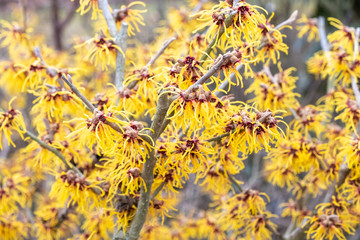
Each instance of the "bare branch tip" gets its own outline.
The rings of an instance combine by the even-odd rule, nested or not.
[[[291,21],[295,21],[298,15],[298,10],[295,10],[291,15],[289,19]]]

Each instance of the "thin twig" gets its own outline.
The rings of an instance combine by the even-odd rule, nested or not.
[[[147,69],[153,65],[159,57],[163,54],[166,49],[176,38],[174,37],[164,42],[164,44],[162,46],[149,62],[146,64],[144,68]],[[131,89],[135,87],[137,83],[137,81],[133,81],[126,87],[129,89]]]
[[[244,191],[243,190],[242,188],[237,181],[232,175],[228,174],[228,177],[232,184],[237,188],[240,193]]]
[[[156,197],[161,191],[165,185],[166,182],[164,181],[156,188],[151,196],[151,198],[152,200],[156,198]]]
[[[331,198],[336,194],[336,189],[342,185],[345,181],[350,172],[350,170],[346,164],[343,164],[340,169],[339,172],[339,179],[337,183],[334,183],[334,185],[332,187],[328,188],[326,196],[324,198],[323,203],[327,203],[331,202]]]
[[[204,84],[207,80],[220,70],[222,66],[226,64],[232,55],[230,54],[232,53],[227,53],[223,55],[221,55],[219,56],[215,64],[210,68],[208,72],[207,72],[199,79],[192,85],[186,90],[189,93],[195,90],[197,86]]]
[[[292,24],[296,19],[298,14],[298,10],[295,10],[290,16],[288,19],[282,22],[275,27],[275,29],[279,29],[278,30],[283,27],[283,26]]]
[[[204,4],[205,2],[206,4],[207,0],[200,0],[197,4],[191,11],[191,12],[195,13],[199,11],[200,11]]]
[[[104,16],[107,23],[110,34],[113,38],[115,38],[117,33],[117,29],[115,20],[112,14],[111,13],[108,2],[107,0],[98,0],[98,5],[100,10],[102,10],[103,16]]]
[[[79,90],[73,85],[71,76],[68,73],[66,78],[65,75],[62,75],[62,79],[69,87],[73,93],[79,97],[88,109],[92,112],[96,111],[94,106]]]
[[[229,133],[222,134],[212,138],[206,140],[207,142],[211,142],[215,141],[216,142],[220,140],[225,137],[230,136],[230,132],[227,132]]]
[[[360,108],[360,94],[359,89],[357,85],[357,78],[356,76],[352,74],[351,77],[351,85],[353,90],[357,105],[358,108]],[[354,45],[353,61],[355,62],[356,58],[358,54],[359,48],[359,42],[360,28],[356,28],[355,32]]]
[[[329,44],[327,40],[327,36],[325,26],[325,20],[322,16],[318,18],[317,23],[320,41],[320,44],[323,51],[327,60],[329,61],[331,60],[331,56],[329,55],[329,51],[330,49]],[[328,77],[327,82],[327,93],[329,93],[333,90],[335,82],[335,78],[333,77]]]
[[[140,192],[140,196],[135,215],[132,221],[129,229],[126,234],[126,239],[133,240],[138,239],[141,230],[145,222],[149,206],[150,200],[151,188],[153,183],[155,162],[156,162],[154,146],[150,149],[147,149],[149,154],[144,164],[142,173],[142,177],[145,183],[146,187],[142,185]],[[161,133],[162,126],[166,116],[169,106],[169,100],[167,94],[162,94],[159,98],[155,114],[151,126],[151,130],[149,134],[153,141],[152,145],[154,145],[157,139]]]
[[[84,104],[90,111],[94,113],[97,108],[96,109],[87,98],[72,84],[72,80],[70,75],[68,73],[67,78],[63,75],[62,78],[63,81],[70,87],[71,91],[81,99]],[[116,123],[106,120],[107,121],[103,122],[112,128],[116,131],[122,134],[123,132],[121,128]],[[142,139],[148,142],[149,143],[151,143],[151,139],[145,135],[141,135]]]
[[[175,40],[176,40],[176,37],[172,37],[171,39],[165,41],[162,46],[146,65],[145,68],[148,68],[153,65],[156,61],[164,52],[169,45]]]
[[[318,22],[318,28],[320,40],[320,44],[322,49],[324,52],[328,52],[329,50],[329,45],[327,40],[327,36],[325,28],[325,21],[324,17],[320,16],[318,19],[317,24]]]
[[[70,162],[66,161],[65,157],[62,155],[60,151],[59,151],[55,148],[47,144],[41,140],[32,133],[27,130],[26,129],[25,135],[26,135],[30,138],[36,142],[42,147],[48,150],[58,157],[60,160],[72,170],[81,176],[83,176],[82,172],[72,164]]]
[[[259,174],[260,170],[260,164],[263,154],[264,156],[264,151],[260,151],[259,153],[255,154],[255,155],[252,160],[252,172],[250,177],[248,181],[248,185],[250,189],[261,175],[262,176],[263,175]]]
[[[121,24],[121,30],[117,32],[115,40],[116,45],[119,46],[123,53],[122,53],[118,51],[116,53],[116,60],[115,81],[115,85],[117,89],[120,89],[123,85],[123,84],[125,77],[126,60],[125,58],[127,46],[127,39],[128,35],[127,34],[128,28],[128,24],[124,20]]]

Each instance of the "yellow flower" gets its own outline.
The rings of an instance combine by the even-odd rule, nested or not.
[[[257,9],[259,9],[263,11],[267,14],[266,10],[260,6],[252,5],[244,1],[239,1],[237,5],[232,8],[237,11],[235,18],[233,23],[235,27],[239,32],[239,34],[243,34],[246,42],[250,43],[261,39],[254,39],[254,36],[260,36],[257,34],[259,31],[259,26],[266,26],[266,19],[263,14],[259,13]]]
[[[121,126],[126,124],[126,122],[120,120],[113,116],[113,114],[119,114],[123,116],[122,112],[113,111],[109,111],[106,109],[102,111],[95,109],[92,119],[86,114],[87,118],[82,118],[72,119],[69,123],[76,122],[81,122],[76,126],[76,130],[69,134],[67,137],[73,141],[79,140],[82,146],[86,146],[91,150],[96,142],[103,151],[113,151],[114,147],[115,147],[114,142],[121,133],[119,133],[111,127],[104,123],[107,121],[111,122],[118,126],[121,130]]]
[[[294,111],[297,117],[291,122],[291,125],[293,125],[293,129],[305,133],[306,136],[308,136],[309,131],[314,131],[318,137],[323,130],[324,130],[324,122],[327,122],[329,118],[329,113],[325,111],[325,107],[324,105],[318,106],[308,105],[303,107],[299,106],[298,107],[294,109]]]
[[[340,148],[339,156],[345,157],[345,161],[347,162],[350,169],[352,169],[352,173],[351,178],[353,180],[360,177],[360,167],[359,162],[360,158],[359,154],[360,148],[360,137],[358,136],[351,136],[347,135],[349,136],[341,137],[338,139],[344,144]]]
[[[24,81],[25,81],[26,75],[25,73],[19,74],[17,74],[20,69],[21,68],[14,63],[15,62],[7,61],[0,61],[0,72],[2,73],[0,76],[0,84],[3,89],[11,95],[16,95],[19,91],[19,85],[23,85]]]
[[[16,47],[20,45],[26,46],[29,42],[28,42],[30,37],[29,36],[25,31],[25,29],[21,28],[19,24],[16,22],[11,23],[4,20],[0,20],[1,29],[0,38],[2,40],[0,43],[0,47],[8,47],[11,49]],[[27,32],[31,31],[31,29],[26,29]]]
[[[131,221],[131,220],[134,216],[136,211],[136,207],[138,203],[139,199],[139,195],[128,195],[122,194],[115,197],[117,198],[114,199],[118,206],[117,206],[114,213],[117,217],[117,221],[116,223],[118,227],[118,229],[122,228],[125,233]]]
[[[267,65],[269,64],[270,60],[275,64],[280,57],[280,52],[282,52],[286,54],[288,53],[288,46],[283,42],[283,38],[284,36],[279,30],[273,29],[275,30],[270,31],[265,43],[260,45],[260,49],[257,52],[257,58],[263,62]]]
[[[67,203],[67,207],[77,204],[81,210],[89,210],[93,200],[97,198],[96,192],[95,194],[92,188],[86,180],[84,176],[80,176],[77,172],[76,174],[73,170],[68,170],[67,173],[63,172],[56,177],[56,182],[52,186],[49,195],[52,198],[56,198],[59,202],[63,204]]]
[[[225,231],[221,225],[214,216],[211,216],[210,214],[203,217],[197,221],[198,229],[198,238],[203,239],[215,240],[220,239],[226,239],[226,235]]]
[[[115,57],[117,53],[117,51],[124,56],[125,55],[121,48],[115,44],[114,40],[110,37],[106,37],[103,33],[101,33],[83,43],[76,46],[75,48],[80,48],[87,45],[89,47],[87,55],[85,56],[85,60],[88,61],[93,62],[95,66],[100,65],[102,66],[102,70],[108,70],[107,66],[109,65],[113,65],[115,61]]]
[[[302,38],[305,34],[308,34],[307,41],[310,42],[315,39],[317,41],[319,41],[319,33],[317,25],[317,19],[308,19],[304,13],[301,18],[296,22],[299,24],[301,24],[301,26],[297,26],[298,31],[299,29],[298,38]]]
[[[72,206],[64,209],[64,204],[55,198],[44,197],[40,196],[36,196],[39,203],[38,209],[35,212],[35,220],[34,227],[36,230],[36,234],[37,238],[41,240],[52,239],[58,239],[62,238],[69,237],[76,231],[76,227],[79,222],[79,216],[75,212],[75,207]]]
[[[18,70],[16,77],[21,75],[21,79],[23,75],[26,76],[22,85],[21,91],[25,91],[26,88],[31,89],[35,89],[41,84],[44,82],[44,79],[49,78],[49,75],[47,74],[46,67],[41,64],[40,60],[36,60],[36,61],[29,65],[17,64],[15,66]]]
[[[167,196],[159,196],[154,199],[150,202],[149,213],[152,218],[152,219],[156,219],[157,216],[161,217],[161,218],[163,224],[165,216],[167,217],[171,217],[170,213],[178,210],[175,208],[179,202],[178,197],[175,195],[169,195]]]
[[[207,170],[206,175],[202,181],[200,185],[201,186],[205,185],[206,186],[206,190],[209,191],[213,192],[217,194],[221,193],[225,194],[229,192],[229,190],[233,190],[231,181],[229,179],[228,173],[224,171],[224,167],[218,162],[218,163],[211,167]]]
[[[117,100],[114,101],[119,103],[118,104],[117,110],[121,111],[125,111],[134,114],[135,118],[145,111],[146,110],[146,106],[137,95],[135,90],[126,88],[126,87],[121,88],[123,89],[116,90],[112,93],[114,94],[113,98]]]
[[[246,226],[246,231],[247,231],[246,235],[248,239],[263,240],[270,239],[268,240],[272,239],[272,235],[274,230],[275,232],[277,227],[276,224],[271,221],[269,219],[277,216],[268,212],[265,212],[265,213],[255,216],[252,217],[250,224]]]
[[[221,100],[214,96],[211,91],[207,91],[200,85],[195,89],[191,92],[185,91],[180,92],[180,97],[173,102],[169,108],[168,113],[169,119],[173,119],[175,123],[182,127],[183,129],[187,129],[189,126],[189,133],[202,126],[211,127],[212,123],[222,117],[222,109],[223,105]]]
[[[328,18],[330,24],[336,28],[339,29],[334,32],[328,35],[329,42],[335,46],[336,47],[345,49],[348,53],[352,53],[355,37],[355,29],[346,26],[337,19],[332,17]]]
[[[79,5],[80,3],[79,9],[78,7],[77,12],[80,12],[80,15],[83,15],[90,11],[92,8],[92,12],[91,19],[93,20],[97,19],[97,14],[101,12],[101,11],[98,6],[98,0],[79,0]],[[73,1],[75,0],[70,0]]]
[[[326,52],[325,54],[322,52],[316,52],[307,62],[307,68],[308,72],[315,75],[317,79],[317,80],[326,79],[326,76],[329,75],[328,69],[327,69],[329,65],[328,64],[328,60],[326,56]]]
[[[285,184],[288,188],[294,185],[299,180],[297,176],[291,167],[276,166],[275,164],[268,164],[266,167],[267,172],[269,172],[268,180],[274,185],[277,185],[282,188],[283,188]]]
[[[228,16],[231,9],[230,8],[231,6],[225,2],[224,1],[220,1],[220,3],[216,5],[213,6],[212,9],[208,10],[203,10],[191,16],[192,17],[198,17],[197,20],[201,22],[206,22],[201,25],[195,30],[192,32],[194,33],[206,27],[209,27],[206,33],[205,39],[208,43],[209,42],[216,36],[218,37],[217,38],[214,45],[212,46],[216,46],[216,43],[221,42],[225,42],[225,39],[228,38],[227,32],[229,32],[226,25],[225,20],[227,16]],[[222,28],[224,29],[225,34],[224,34],[220,37],[219,38],[219,33]]]
[[[336,120],[340,119],[341,121],[345,123],[346,130],[347,129],[353,128],[351,129],[356,132],[356,128],[360,119],[360,110],[354,98],[352,92],[348,93],[340,91],[336,91],[338,92],[335,92],[335,98],[334,102],[336,106],[336,112],[342,112],[334,119]]]
[[[30,92],[39,97],[33,101],[34,105],[31,112],[35,115],[35,118],[40,118],[40,120],[33,120],[36,122],[41,122],[43,118],[45,118],[59,122],[63,120],[65,114],[72,114],[76,113],[79,109],[83,109],[81,104],[81,100],[74,94],[70,92],[65,90],[61,90],[59,87],[52,86],[47,89],[47,91],[42,94],[35,92]]]
[[[355,208],[359,208],[360,206],[360,193],[359,195],[360,183],[359,178],[355,177],[353,176],[357,174],[352,173],[350,173],[350,177],[346,179],[346,180],[343,184],[339,189],[340,196],[341,196],[348,202],[353,204]],[[353,172],[357,171],[355,170],[356,171],[351,171]]]
[[[24,239],[28,238],[28,229],[31,227],[28,223],[18,220],[16,214],[1,214],[0,217],[0,238],[4,239],[13,240],[20,239]]]
[[[331,240],[335,237],[340,240],[345,240],[346,238],[344,232],[350,234],[354,234],[355,230],[354,228],[355,224],[355,219],[351,215],[345,214],[344,215],[328,214],[318,211],[318,213],[307,220],[307,224],[311,225],[307,233],[307,238],[312,238],[316,240],[327,239]]]
[[[282,217],[286,217],[289,216],[292,218],[292,222],[294,222],[295,221],[297,226],[301,224],[305,217],[309,216],[311,213],[311,211],[307,210],[305,205],[305,209],[300,209],[300,207],[297,202],[296,203],[293,199],[289,199],[289,201],[284,203],[280,204],[280,207],[283,207]]]
[[[170,152],[174,152],[173,157],[168,159],[168,164],[174,164],[176,167],[180,162],[186,165],[190,166],[190,162],[193,165],[192,170],[195,171],[195,170],[199,171],[199,169],[203,168],[207,169],[209,165],[207,155],[212,154],[214,150],[210,147],[210,143],[205,142],[200,140],[196,137],[186,139],[185,137],[184,141],[177,141],[179,142],[169,144]],[[182,169],[178,169],[179,172]]]
[[[207,71],[201,67],[200,62],[195,59],[195,57],[189,56],[188,56],[184,58],[186,59],[178,59],[175,64],[170,68],[169,74],[172,78],[170,79],[178,85],[180,89],[185,90],[188,88],[204,75]]]
[[[141,14],[147,12],[147,10],[146,9],[142,10],[136,9],[131,9],[131,7],[138,5],[143,6],[141,7],[146,7],[146,3],[139,1],[132,1],[129,5],[125,6],[126,5],[122,5],[120,9],[115,9],[113,13],[116,22],[118,26],[121,25],[122,20],[123,21],[127,21],[125,22],[129,23],[128,30],[127,32],[129,36],[134,36],[135,34],[135,30],[140,33],[139,25],[145,26],[144,19]]]
[[[6,112],[2,112],[0,116],[0,149],[2,149],[2,135],[4,135],[10,146],[10,144],[15,147],[15,145],[11,138],[12,131],[14,131],[18,132],[22,139],[24,139],[24,134],[26,130],[25,124],[22,115],[20,111],[16,110],[11,107],[11,103],[15,100],[16,96],[10,100],[9,105],[9,110]]]
[[[85,215],[86,215],[85,219],[86,219],[82,226],[82,229],[86,232],[87,232],[89,236],[88,239],[108,239],[109,235],[113,232],[114,228],[114,217],[111,211],[103,209],[99,209],[99,210],[91,212],[86,212]]]
[[[264,110],[269,109],[273,111],[294,108],[298,105],[298,101],[295,99],[301,95],[294,93],[296,87],[295,83],[296,83],[297,78],[290,75],[296,69],[291,68],[284,70],[281,68],[280,63],[278,64],[279,72],[274,76],[270,76],[264,71],[255,74],[254,81],[250,86],[245,92],[247,94],[252,92],[256,96],[249,102],[254,102],[256,107]]]
[[[230,118],[226,123],[226,130],[230,135],[228,144],[234,148],[243,149],[242,152],[247,154],[248,153],[257,152],[264,147],[266,151],[269,151],[272,143],[276,143],[276,141],[282,137],[282,131],[278,125],[280,116],[274,116],[272,112],[268,110],[263,112],[260,112],[253,108],[245,104],[244,108],[233,114]]]
[[[124,85],[128,88],[134,89],[136,92],[136,97],[140,99],[143,103],[143,107],[140,109],[143,110],[148,109],[155,106],[155,100],[158,97],[159,83],[160,78],[156,79],[157,75],[155,75],[151,69],[145,67],[140,69],[135,69],[130,75],[125,77]]]
[[[21,173],[14,173],[4,177],[1,179],[0,198],[0,215],[16,211],[20,207],[25,208],[27,203],[29,202],[30,192],[30,178]]]

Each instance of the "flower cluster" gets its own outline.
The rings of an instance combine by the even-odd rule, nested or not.
[[[60,13],[54,12],[54,38],[63,43],[53,49],[34,21],[36,10],[19,4],[23,15],[20,22],[0,20],[0,46],[4,48],[6,59],[0,61],[0,105],[11,98],[8,108],[0,108],[0,239],[219,239],[345,239],[356,233],[360,220],[360,92],[358,88],[360,73],[359,39],[360,29],[351,27],[332,17],[327,20],[335,30],[327,35],[321,18],[309,18],[304,15],[297,21],[298,38],[307,37],[302,45],[321,40],[322,50],[315,53],[307,61],[307,71],[316,77],[318,89],[303,90],[296,87],[306,83],[303,71],[298,76],[294,67],[282,67],[293,62],[281,59],[289,50],[283,30],[296,20],[297,11],[284,22],[274,25],[274,14],[245,0],[222,0],[217,2],[197,0],[180,1],[163,13],[157,27],[144,35],[137,35],[145,24],[157,18],[157,14],[144,15],[146,4],[141,1],[129,1],[128,5],[110,6],[107,0],[79,0],[75,4],[80,15],[92,12],[88,25],[95,30],[85,38],[86,34],[71,41],[61,36],[72,15],[71,11],[63,21],[59,21]],[[323,91],[322,79],[326,81],[327,89]]]

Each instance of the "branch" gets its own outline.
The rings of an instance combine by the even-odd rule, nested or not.
[[[145,183],[147,191],[145,190],[144,186],[141,187],[140,196],[135,215],[132,221],[129,229],[126,233],[126,240],[136,240],[139,238],[140,232],[145,222],[150,202],[151,187],[153,182],[154,177],[153,172],[155,165],[156,160],[155,156],[155,152],[154,148],[152,148],[148,158],[147,158],[145,164],[144,162],[143,168],[142,177]]]
[[[195,90],[197,86],[201,85],[204,83],[217,72],[221,69],[221,67],[225,65],[228,61],[232,55],[232,54],[228,52],[229,53],[223,54],[225,55],[220,55],[216,61],[215,65],[212,66],[207,73],[206,73],[192,85],[185,91],[188,93],[189,93]]]
[[[146,191],[144,186],[141,187],[140,196],[136,212],[129,229],[126,234],[126,239],[133,240],[138,239],[141,230],[145,222],[149,206],[151,194],[151,189],[154,177],[153,173],[156,161],[155,154],[154,146],[150,150],[148,147],[149,155],[144,164],[142,173],[142,177],[145,183],[147,191]],[[169,106],[169,100],[167,94],[162,94],[159,98],[155,115],[153,118],[153,121],[151,125],[151,130],[152,130],[149,134],[153,140],[154,145],[161,132],[161,128],[167,113]]]
[[[301,240],[306,239],[305,236],[305,231],[309,228],[308,224],[306,227],[302,225],[304,224],[302,223],[301,222],[300,226],[299,226],[292,232],[287,236],[284,236],[283,239],[292,240]],[[307,220],[302,221],[304,222]]]
[[[148,68],[153,65],[156,61],[163,53],[168,46],[175,40],[176,40],[176,37],[172,37],[171,39],[165,41],[162,46],[158,51],[151,59],[147,64],[145,67],[146,68]]]
[[[319,17],[317,23],[318,21],[318,28],[320,40],[320,44],[323,51],[325,52],[329,51],[329,45],[327,41],[327,36],[325,28],[325,20],[323,16]]]
[[[110,34],[113,38],[115,38],[117,33],[117,29],[115,20],[113,16],[110,11],[109,5],[107,0],[98,0],[98,6],[101,11],[102,9],[103,16],[104,16],[107,23]]]
[[[71,21],[74,16],[76,11],[75,11],[77,7],[75,0],[73,3],[72,1],[72,4],[71,8],[68,12],[64,19],[59,23],[59,27],[62,29]]]
[[[278,30],[284,26],[287,25],[292,24],[296,19],[298,14],[298,10],[295,10],[290,16],[288,19],[282,22],[275,27],[275,29],[279,29]]]
[[[159,188],[156,188],[151,196],[152,201],[154,198],[155,200],[155,198],[161,191],[165,185],[166,182],[164,181],[157,187]]]
[[[206,140],[207,142],[211,142],[216,141],[216,142],[220,140],[225,137],[229,136],[231,133],[232,132],[227,132],[229,133],[222,134],[212,138]]]
[[[200,11],[204,4],[205,3],[209,0],[200,0],[197,4],[191,11],[191,12],[195,13],[199,11]]]
[[[355,75],[351,75],[351,84],[355,97],[358,109],[359,107],[360,109],[360,94],[359,89],[357,85],[357,79]],[[359,48],[359,42],[360,28],[356,28],[355,32],[354,47],[353,59],[354,63],[358,54]]]
[[[277,230],[272,228],[271,226],[266,223],[266,228],[267,228],[276,236],[281,240],[284,240],[284,238]]]
[[[30,138],[36,142],[42,147],[48,150],[54,154],[66,165],[72,170],[81,176],[83,176],[82,172],[72,164],[70,162],[66,161],[65,157],[62,154],[62,153],[55,148],[47,144],[41,140],[32,133],[27,130],[26,129],[25,135],[26,135]]]
[[[125,57],[127,46],[127,37],[128,25],[124,20],[121,24],[121,28],[119,32],[117,32],[115,40],[116,45],[120,47],[120,48],[123,52],[123,54],[117,50],[116,55],[116,61],[115,80],[115,85],[117,89],[120,89],[123,85],[123,84],[125,77],[125,73],[126,61]]]
[[[343,164],[341,167],[339,175],[339,181],[330,188],[329,188],[325,197],[323,201],[321,202],[326,203],[327,203],[331,202],[331,198],[336,194],[336,189],[342,185],[345,181],[347,176],[349,175],[350,171],[350,169],[346,166],[348,165]]]
[[[351,85],[353,90],[357,105],[358,108],[360,108],[360,94],[357,84],[357,80],[355,76],[351,75]]]
[[[168,110],[169,106],[170,106],[170,102],[168,98],[168,96],[165,92],[165,94],[160,95],[157,106],[156,112],[153,118],[153,121],[151,125],[152,133],[152,135],[150,135],[154,141],[158,138],[161,133],[161,131],[160,131]]]
[[[325,21],[324,17],[320,16],[317,20],[319,35],[321,48],[323,51],[325,55],[327,60],[329,61],[331,60],[331,56],[329,54],[330,49],[329,44],[327,40],[327,36],[325,28]],[[327,80],[327,93],[331,92],[332,91],[334,87],[335,81],[334,77],[329,77]]]
[[[162,46],[149,62],[148,62],[144,68],[148,69],[148,68],[154,64],[159,57],[163,54],[166,49],[176,38],[174,37],[164,42],[164,44]],[[130,89],[134,88],[136,86],[137,82],[138,81],[134,81],[128,85],[127,88]]]
[[[244,191],[243,190],[242,188],[233,176],[228,174],[228,177],[232,184],[236,186],[236,187],[240,193]]]
[[[97,110],[85,96],[72,84],[72,80],[70,75],[68,73],[67,78],[63,75],[62,76],[62,80],[70,87],[71,91],[81,99],[84,104],[90,111],[94,113],[95,110]],[[120,133],[123,133],[122,129],[116,124],[116,123],[105,120],[107,121],[103,122],[112,128],[116,131]],[[148,142],[151,143],[151,139],[145,136],[142,136],[143,139]]]
[[[65,75],[62,75],[62,79],[69,87],[73,93],[79,97],[87,108],[92,112],[96,111],[95,110],[95,108],[93,104],[72,84],[72,79],[70,75],[68,73],[66,79]]]

